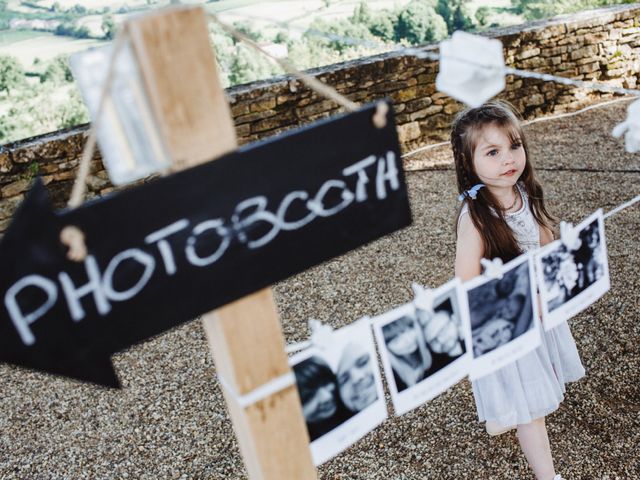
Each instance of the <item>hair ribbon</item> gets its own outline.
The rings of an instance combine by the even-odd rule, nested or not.
[[[477,196],[479,190],[483,187],[485,187],[485,184],[480,183],[475,185],[469,189],[464,191],[459,195],[458,200],[462,201],[466,198],[471,198],[469,199],[475,200]]]

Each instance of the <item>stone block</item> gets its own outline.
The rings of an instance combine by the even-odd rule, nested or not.
[[[316,115],[333,109],[337,106],[333,101],[329,100],[324,100],[319,102],[311,104],[301,108],[296,109],[298,117],[301,118],[305,118],[309,116]],[[252,129],[252,131],[257,131],[259,130]]]
[[[272,117],[276,115],[276,113],[273,109],[268,111],[266,111],[251,113],[235,117],[234,121],[236,125],[246,124],[250,124],[263,119]]]
[[[545,99],[543,95],[541,94],[536,94],[532,95],[529,95],[525,100],[525,106],[527,107],[543,105],[545,103]]]
[[[539,47],[532,47],[534,48],[529,48],[523,51],[522,51],[515,56],[516,60],[524,60],[539,55],[541,51]]]
[[[434,105],[414,112],[409,115],[409,120],[412,121],[423,119],[430,116],[443,111],[444,107],[440,105]]]
[[[20,194],[10,198],[3,199],[0,203],[0,220],[2,220],[10,218],[24,198],[24,194]]]
[[[272,97],[266,99],[250,103],[250,112],[254,113],[255,112],[259,112],[270,111],[276,107],[276,97]]]
[[[540,55],[544,57],[554,57],[558,55],[560,55],[567,52],[568,48],[567,46],[556,46],[552,47],[546,47],[542,49],[541,50]]]
[[[596,55],[598,52],[598,48],[594,45],[589,45],[584,47],[579,48],[570,52],[570,56],[571,60],[576,60],[578,59]]]
[[[249,104],[243,103],[237,103],[239,104],[232,105],[230,109],[231,111],[231,116],[236,117],[250,113],[250,108]]]
[[[2,149],[0,152],[0,173],[10,173],[13,168],[13,164],[11,160],[11,155],[9,151]]]
[[[395,91],[397,92],[393,92],[388,96],[395,102],[399,102],[403,103],[415,99],[418,95],[418,90],[415,86],[406,89]]]
[[[453,102],[446,105],[445,104],[444,111],[445,113],[451,115],[456,113],[460,111],[464,108],[464,105],[460,103],[457,102]]]
[[[600,66],[599,62],[593,62],[595,63],[591,63],[583,65],[578,69],[579,73],[584,74],[585,74],[593,72],[600,70]]]
[[[608,33],[606,32],[597,32],[595,33],[587,33],[584,37],[584,43],[587,44],[597,44],[601,42],[606,40],[608,37]]]
[[[401,143],[405,143],[420,138],[422,134],[421,133],[420,126],[418,122],[414,121],[415,122],[406,123],[397,127],[398,136]]]
[[[24,193],[27,191],[31,183],[31,179],[20,179],[9,184],[3,187],[0,191],[2,198],[13,197],[19,194]]]
[[[423,98],[418,98],[405,103],[406,109],[409,113],[418,111],[430,106],[433,102],[430,97],[421,97]]]

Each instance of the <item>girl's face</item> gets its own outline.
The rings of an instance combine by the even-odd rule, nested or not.
[[[526,154],[520,138],[512,139],[507,128],[494,123],[484,126],[478,134],[478,142],[473,154],[473,164],[477,175],[483,183],[489,187],[513,187],[520,177],[524,170],[526,162]]]

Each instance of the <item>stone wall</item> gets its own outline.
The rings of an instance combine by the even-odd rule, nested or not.
[[[640,74],[640,6],[624,5],[488,32],[487,35],[502,40],[506,64],[515,68],[555,74],[576,79],[593,80],[627,88],[635,88]],[[385,97],[391,98],[394,103],[400,138],[405,151],[445,138],[452,118],[462,105],[434,89],[438,63],[404,55],[400,51],[384,54],[313,70],[313,74],[354,101],[364,103]],[[61,208],[68,197],[86,136],[86,125],[0,147],[0,232],[5,230],[15,209],[35,175],[41,175],[49,188],[56,206]],[[245,143],[269,136],[331,115],[339,111],[336,104],[319,96],[288,76],[227,89],[239,141]],[[506,88],[501,97],[510,100],[528,118],[575,110],[611,94],[588,91],[533,79],[515,78],[509,75]],[[113,190],[99,157],[96,153],[88,182],[88,196],[101,195]],[[425,47],[437,51],[437,44]]]

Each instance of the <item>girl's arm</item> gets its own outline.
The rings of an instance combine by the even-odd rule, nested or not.
[[[463,282],[475,277],[481,273],[481,267],[480,260],[483,256],[483,247],[482,240],[480,235],[468,214],[462,214],[458,224],[458,235],[456,247],[455,270],[455,275],[460,278]]]
[[[542,225],[541,224],[539,228],[540,232],[540,246],[543,246],[554,241],[554,235],[552,231],[547,227]]]

